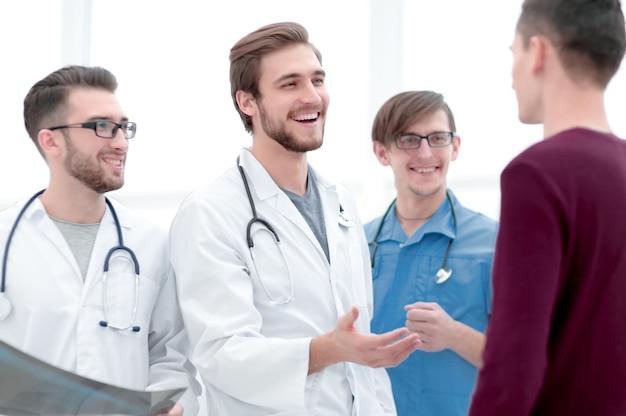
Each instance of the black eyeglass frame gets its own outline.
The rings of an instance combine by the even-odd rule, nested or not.
[[[391,139],[395,144],[397,148],[403,150],[407,150],[416,149],[420,147],[423,139],[427,139],[426,140],[430,148],[437,147],[444,147],[452,144],[455,133],[450,131],[437,131],[424,136],[414,133],[406,133],[400,134],[391,138]],[[409,136],[418,139],[415,146],[405,147],[400,147],[398,139],[405,136]],[[431,137],[435,136],[438,135],[445,135],[449,137],[448,141],[444,144],[435,144],[431,143]]]
[[[93,130],[96,136],[107,139],[114,138],[120,128],[123,131],[124,135],[127,140],[134,138],[136,134],[137,126],[136,122],[126,121],[119,123],[109,120],[100,120],[81,123],[76,123],[58,126],[47,128],[47,130],[54,130],[68,128],[85,128]],[[98,123],[106,123],[114,125],[114,127],[110,129],[110,135],[102,136],[102,131],[98,132]]]

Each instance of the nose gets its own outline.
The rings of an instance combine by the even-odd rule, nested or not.
[[[319,89],[320,88],[312,83],[308,83],[304,89],[301,99],[303,103],[309,104],[313,104],[318,103],[322,101],[321,92]]]
[[[426,138],[420,138],[420,145],[418,148],[412,149],[412,153],[413,151],[418,157],[423,158],[427,158],[431,157],[433,153],[431,148]]]
[[[123,129],[119,128],[117,128],[113,138],[110,139],[110,146],[116,149],[124,150],[124,151],[128,149],[128,139],[126,139]]]

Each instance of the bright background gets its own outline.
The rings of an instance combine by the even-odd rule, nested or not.
[[[314,3],[283,0],[220,2],[205,0],[16,0],[0,2],[0,52],[2,57],[0,106],[4,141],[0,155],[0,209],[48,185],[48,169],[23,128],[22,101],[31,85],[64,64],[101,65],[111,70],[119,80],[118,97],[128,116],[139,124],[138,135],[131,143],[124,187],[113,195],[167,228],[181,199],[192,189],[211,181],[233,164],[240,148],[252,143],[231,103],[228,76],[228,55],[231,46],[243,35],[267,23],[292,19],[307,26],[312,42],[321,49],[331,101],[324,146],[310,155],[310,162],[326,176],[344,184],[355,194],[364,221],[381,214],[394,195],[391,170],[379,165],[371,151],[370,127],[376,110],[387,98],[406,89],[432,89],[444,94],[455,115],[462,144],[459,159],[451,166],[448,183],[464,204],[497,219],[499,212],[499,173],[511,158],[541,137],[540,127],[519,124],[514,93],[510,86],[511,43],[521,0],[368,0],[320,0]],[[622,111],[626,106],[626,71],[622,68],[609,87],[606,100],[610,119],[615,132],[626,137],[626,121]]]
[[[499,173],[508,161],[523,149],[541,139],[540,127],[519,124],[514,93],[510,86],[511,44],[521,0],[319,0],[314,3],[290,0],[242,0],[218,3],[210,0],[9,0],[0,2],[0,55],[2,59],[0,105],[3,141],[0,153],[0,210],[48,185],[48,169],[23,128],[22,108],[24,96],[34,83],[65,64],[101,65],[112,71],[119,80],[118,97],[128,116],[139,125],[137,137],[131,141],[125,186],[113,195],[167,229],[181,199],[193,189],[211,181],[234,163],[240,148],[252,144],[231,102],[228,72],[228,50],[241,36],[268,23],[291,20],[307,26],[313,43],[321,49],[331,100],[324,147],[310,154],[310,162],[326,176],[347,185],[357,198],[362,219],[366,221],[382,213],[394,195],[391,169],[380,166],[371,151],[370,127],[376,111],[386,99],[406,89],[429,89],[443,93],[454,113],[462,143],[459,159],[450,167],[448,182],[463,204],[497,219],[499,214]],[[622,67],[607,91],[607,108],[614,131],[626,137],[626,70]]]

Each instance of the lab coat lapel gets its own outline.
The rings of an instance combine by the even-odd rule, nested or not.
[[[317,239],[301,214],[289,198],[276,184],[265,169],[252,154],[249,150],[243,149],[240,155],[240,163],[244,170],[250,185],[251,194],[258,205],[257,211],[262,204],[268,203],[275,198],[275,205],[273,210],[296,226],[312,243],[316,247],[321,258],[326,259],[325,255]]]
[[[316,176],[320,190],[320,195],[324,211],[325,225],[326,229],[330,260],[331,265],[336,260],[332,256],[337,254],[337,246],[339,238],[338,234],[339,230],[338,224],[339,222],[339,205],[340,207],[339,197],[334,184],[329,183],[318,174],[316,172]]]
[[[31,222],[40,230],[42,235],[58,250],[62,258],[70,264],[74,272],[77,279],[82,283],[82,277],[76,260],[72,251],[63,235],[59,229],[48,215],[40,200],[36,198],[28,208],[24,214],[23,220]]]

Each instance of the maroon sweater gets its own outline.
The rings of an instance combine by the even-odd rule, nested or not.
[[[484,360],[470,408],[470,416],[561,415],[626,416],[626,142],[613,136],[585,129],[576,128],[556,135],[530,147],[510,162],[501,175],[501,215],[493,266],[493,309],[488,329]]]

